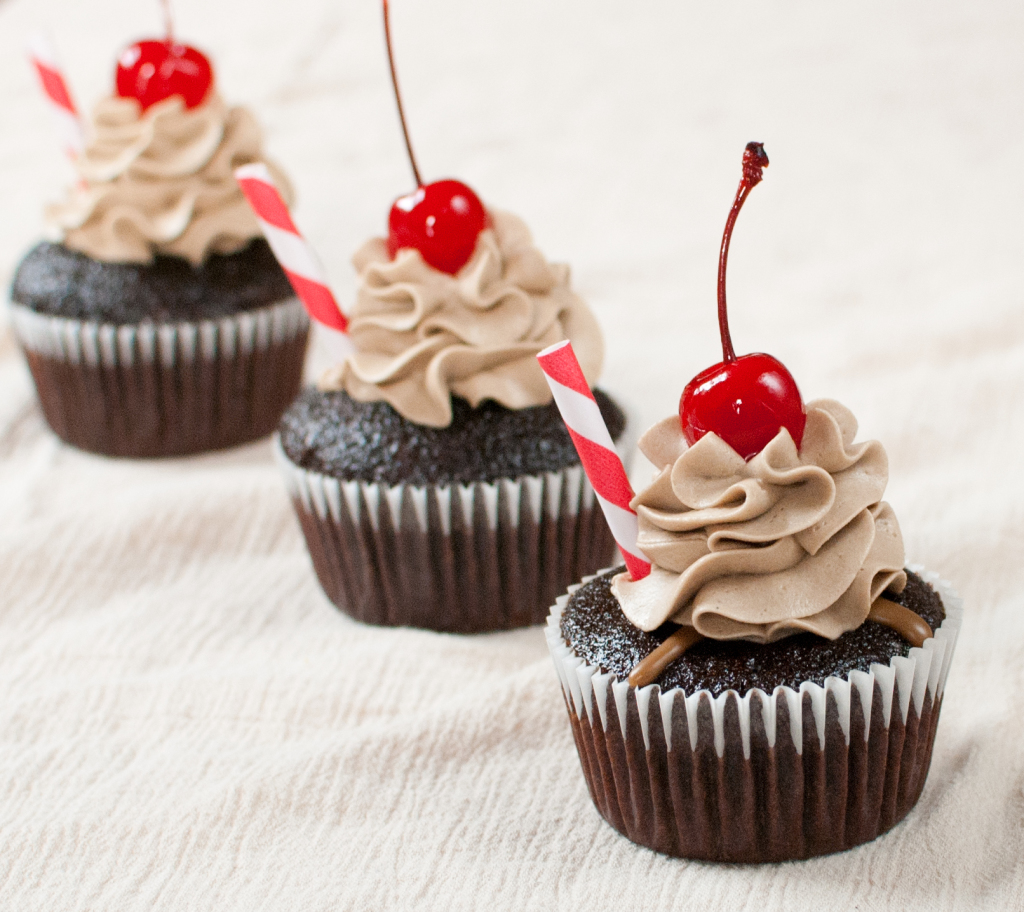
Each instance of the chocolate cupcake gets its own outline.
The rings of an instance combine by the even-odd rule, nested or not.
[[[126,51],[118,68],[118,94],[100,101],[92,114],[89,142],[76,164],[81,179],[64,203],[51,207],[47,216],[57,240],[36,246],[19,265],[12,288],[12,326],[27,359],[46,420],[62,439],[83,449],[112,456],[141,457],[174,456],[237,445],[269,434],[299,389],[309,323],[304,311],[271,253],[232,173],[238,165],[263,160],[259,127],[247,109],[226,106],[214,89],[208,63],[195,50],[168,42],[141,42]],[[287,180],[275,169],[276,182],[289,194]]]
[[[793,377],[777,359],[761,353],[736,357],[729,332],[724,284],[729,242],[738,211],[769,162],[760,143],[750,143],[743,154],[743,175],[721,246],[718,292],[723,361],[699,373],[683,390],[679,411],[646,431],[638,445],[657,471],[653,481],[628,503],[637,516],[624,550],[649,560],[629,562],[630,572],[605,575],[574,588],[552,608],[547,633],[591,797],[604,818],[632,841],[671,855],[728,862],[782,861],[836,852],[873,839],[901,820],[916,803],[926,778],[948,669],[961,621],[961,600],[933,574],[907,572],[901,531],[891,508],[882,499],[888,478],[887,456],[878,441],[856,442],[857,423],[849,409],[830,399],[804,404]]]
[[[948,667],[961,623],[961,601],[934,573],[904,571],[902,542],[893,512],[880,498],[887,476],[884,452],[876,442],[853,444],[856,422],[838,402],[822,401],[807,406],[807,426],[799,453],[786,430],[748,463],[713,433],[688,449],[675,415],[641,437],[640,448],[659,470],[654,482],[632,501],[639,517],[639,548],[654,561],[650,576],[632,581],[626,573],[606,573],[571,589],[551,611],[547,633],[591,797],[603,817],[631,840],[666,854],[717,861],[758,862],[803,858],[838,851],[873,839],[900,821],[916,803],[927,775]]]
[[[340,609],[364,622],[468,633],[543,623],[550,601],[573,580],[606,564],[614,546],[534,355],[552,342],[572,338],[591,380],[599,373],[604,350],[597,325],[584,303],[569,288],[568,268],[547,263],[533,245],[525,225],[517,217],[493,210],[469,260],[454,275],[430,266],[416,248],[403,247],[392,257],[383,238],[370,241],[354,257],[360,286],[348,329],[355,352],[297,400],[282,419],[279,451],[293,501],[323,590]],[[622,412],[606,395],[597,394],[615,437],[626,425]]]

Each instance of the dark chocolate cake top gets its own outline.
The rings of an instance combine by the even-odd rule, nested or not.
[[[732,688],[741,695],[756,687],[769,694],[780,684],[796,689],[806,680],[822,686],[829,675],[845,679],[852,670],[869,671],[872,663],[887,665],[893,656],[906,656],[912,646],[896,632],[871,620],[831,641],[805,632],[766,645],[741,640],[721,641],[702,639],[668,667],[655,681],[665,691],[679,686],[688,694],[704,688],[716,696]],[[610,588],[610,579],[624,567],[592,580],[571,596],[561,618],[561,634],[580,658],[625,681],[636,664],[661,644],[678,627],[670,622],[649,633],[636,628],[627,620]],[[908,583],[902,594],[885,593],[887,598],[919,614],[934,631],[946,616],[939,594],[917,574],[907,570]]]
[[[211,254],[200,267],[193,267],[186,259],[170,256],[158,256],[149,264],[99,261],[57,243],[43,242],[31,250],[18,267],[11,291],[12,300],[42,314],[121,325],[150,321],[157,323],[214,320],[266,306],[294,296],[294,292],[265,240],[258,237],[236,254]]]
[[[556,404],[513,410],[487,400],[475,409],[461,398],[453,397],[453,422],[443,429],[418,425],[402,417],[390,404],[382,401],[361,403],[340,391],[324,392],[314,387],[307,388],[285,414],[280,425],[281,443],[290,460],[305,469],[344,480],[358,480],[394,485],[404,482],[415,485],[487,482],[557,470],[580,463]],[[606,394],[597,389],[594,394],[613,439],[618,439],[625,426],[625,415]]]

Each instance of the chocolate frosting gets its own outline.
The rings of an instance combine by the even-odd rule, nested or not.
[[[383,238],[370,239],[353,258],[360,282],[356,303],[351,313],[349,333],[356,352],[320,379],[322,390],[344,390],[357,401],[387,401],[409,421],[435,427],[446,427],[452,420],[451,395],[467,399],[474,407],[489,399],[514,410],[547,404],[553,398],[535,358],[542,349],[566,338],[570,339],[591,387],[597,380],[603,360],[603,343],[596,320],[582,300],[569,288],[569,269],[566,265],[548,263],[534,246],[527,226],[514,215],[492,210],[489,227],[481,233],[471,260],[454,277],[429,266],[414,248],[401,249],[392,261]]]
[[[49,224],[66,246],[103,262],[151,262],[155,254],[175,255],[198,265],[211,253],[230,254],[243,248],[262,232],[232,173],[236,167],[263,160],[261,131],[248,109],[227,106],[215,92],[200,105],[187,110],[181,97],[174,95],[142,112],[135,99],[112,97],[100,101],[93,111],[90,141],[76,164],[82,181],[62,204],[49,207]],[[291,203],[292,189],[281,170],[265,161],[285,199]]]
[[[630,622],[649,632],[667,621],[693,627],[702,635],[721,640],[742,639],[768,643],[804,630],[832,639],[863,624],[875,599],[888,587],[899,593],[905,584],[903,542],[892,508],[880,500],[887,482],[887,456],[878,441],[853,443],[858,424],[850,411],[833,400],[820,400],[807,404],[807,423],[800,451],[785,428],[749,463],[711,432],[688,449],[677,416],[663,420],[646,432],[638,445],[659,471],[654,482],[631,501],[639,519],[639,546],[653,563],[651,574],[638,582],[621,573],[613,580],[613,590]]]

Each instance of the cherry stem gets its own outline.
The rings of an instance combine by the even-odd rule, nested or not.
[[[745,146],[742,163],[743,175],[733,204],[726,223],[721,246],[718,279],[718,314],[723,353],[723,361],[727,363],[735,361],[736,357],[731,338],[728,322],[726,296],[726,274],[728,255],[732,235],[737,216],[752,188],[762,180],[763,170],[770,163],[761,143],[751,142]]]
[[[170,0],[160,0],[160,4],[162,8],[166,33],[166,44],[173,44],[173,21],[170,4]]]
[[[388,0],[382,0],[385,36],[391,77],[405,144],[416,183],[421,188],[423,184],[411,144],[398,85],[392,47],[389,17],[389,5]]]

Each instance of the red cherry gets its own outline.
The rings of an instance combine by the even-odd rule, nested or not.
[[[718,281],[719,323],[723,349],[723,361],[703,371],[687,384],[680,400],[679,412],[683,433],[691,446],[708,432],[714,432],[747,461],[758,454],[785,426],[798,448],[801,444],[806,420],[802,399],[792,375],[778,360],[767,354],[751,354],[737,358],[733,349],[728,325],[725,283],[729,245],[737,216],[750,191],[762,178],[762,172],[769,162],[761,143],[747,143],[743,158],[743,176],[727,221],[721,248]]]
[[[487,214],[479,198],[467,185],[455,180],[448,179],[421,186],[414,192],[396,200],[390,211],[389,220],[388,251],[392,257],[402,248],[411,247],[417,249],[428,264],[441,271],[454,275],[468,262],[475,248],[477,237],[487,224]]]
[[[209,61],[199,50],[169,40],[146,40],[135,43],[124,50],[119,58],[116,73],[116,92],[121,97],[130,97],[138,100],[143,111],[166,98],[176,95],[182,96],[187,108],[195,108],[205,99],[213,83],[213,71]]]
[[[390,31],[388,0],[382,0],[385,37],[391,76],[402,130],[417,189],[412,193],[398,198],[392,206],[389,216],[388,250],[392,259],[401,248],[416,248],[427,263],[440,271],[455,275],[471,258],[479,234],[488,224],[487,214],[476,192],[460,181],[449,179],[423,184],[411,145],[395,70]]]
[[[693,444],[711,430],[732,447],[739,455],[748,460],[759,453],[785,426],[799,449],[802,440],[806,419],[800,394],[792,375],[778,360],[769,355],[759,353],[742,356],[730,362],[719,363],[701,372],[686,387],[680,400],[680,417],[684,434],[689,444]]]

